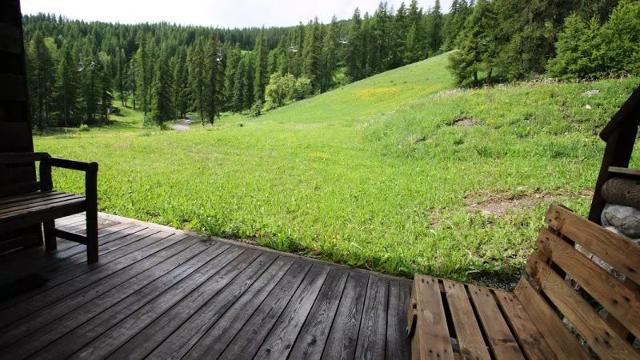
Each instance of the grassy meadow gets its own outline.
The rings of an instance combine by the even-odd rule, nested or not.
[[[637,78],[568,84],[538,82],[471,90],[455,90],[445,55],[400,68],[276,110],[257,118],[227,114],[211,128],[194,124],[189,131],[164,131],[142,128],[142,114],[125,108],[112,126],[36,136],[36,149],[59,157],[100,162],[99,187],[101,211],[192,230],[216,236],[247,239],[272,248],[299,253],[362,268],[409,276],[417,272],[463,280],[506,281],[517,276],[533,246],[547,206],[553,202],[561,202],[585,215],[604,146],[596,134],[640,82]],[[54,182],[64,190],[82,191],[82,180],[72,173],[57,170]]]

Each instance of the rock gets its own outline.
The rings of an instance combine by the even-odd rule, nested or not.
[[[585,109],[590,110],[592,109],[592,106],[588,104],[585,106]]]
[[[595,95],[599,94],[600,91],[596,89],[591,90],[587,91],[583,94],[586,95],[584,96],[591,97]]]
[[[611,204],[607,204],[602,212],[601,221],[604,227],[611,226],[624,235],[632,239],[636,239],[640,238],[640,211],[632,207]]]

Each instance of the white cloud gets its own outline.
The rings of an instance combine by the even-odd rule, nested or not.
[[[372,13],[378,6],[378,0],[285,0],[278,1],[272,0],[182,0],[178,1],[160,0],[32,0],[22,0],[22,12],[27,15],[41,12],[58,14],[71,19],[80,19],[90,21],[118,22],[123,23],[158,22],[164,21],[172,23],[223,27],[276,26],[296,25],[300,21],[305,23],[317,16],[323,22],[329,22],[334,14],[340,19],[350,18],[355,8],[359,7],[363,13],[367,11]],[[432,7],[436,0],[418,0],[419,5],[424,8]],[[389,5],[397,8],[403,0],[388,0]],[[443,9],[448,9],[452,0],[441,0]]]

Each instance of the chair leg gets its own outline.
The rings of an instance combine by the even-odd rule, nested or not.
[[[92,264],[98,262],[98,227],[97,210],[86,210],[87,249],[87,258],[88,264]]]
[[[43,227],[45,247],[47,252],[54,252],[57,248],[57,243],[55,234],[54,229],[55,231],[55,220],[51,220],[43,222]]]

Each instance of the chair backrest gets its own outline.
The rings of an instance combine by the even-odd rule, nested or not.
[[[516,289],[516,294],[525,307],[554,352],[573,358],[592,352],[603,358],[631,359],[640,358],[640,353],[633,346],[633,341],[640,336],[640,246],[586,219],[576,215],[568,209],[558,205],[552,205],[545,219],[550,228],[540,231],[537,243],[537,251],[529,258],[527,266],[528,280],[523,278]],[[578,345],[582,342],[587,348]]]

